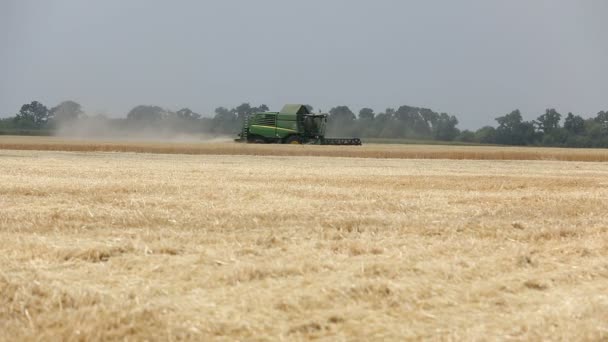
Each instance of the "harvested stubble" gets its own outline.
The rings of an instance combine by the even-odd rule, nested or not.
[[[0,340],[212,340],[293,340],[315,338],[330,340],[369,340],[438,339],[471,340],[506,339],[599,340],[608,338],[608,217],[605,212],[608,195],[608,168],[602,163],[539,161],[473,161],[282,157],[158,155],[149,154],[0,151]]]
[[[608,149],[529,148],[525,147],[468,146],[412,145],[365,144],[363,146],[300,146],[268,144],[242,144],[231,142],[174,142],[79,140],[54,137],[34,137],[0,136],[0,149],[11,150],[69,151],[86,152],[125,152],[171,154],[214,155],[259,155],[282,156],[314,156],[403,159],[444,159],[467,160],[539,160],[584,161],[593,162],[608,161]]]

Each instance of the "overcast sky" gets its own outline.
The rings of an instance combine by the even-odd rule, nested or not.
[[[349,105],[354,111],[367,106],[379,111],[404,104],[424,107],[457,115],[461,128],[476,128],[486,124],[495,124],[494,118],[519,107],[527,118],[535,118],[550,106],[564,113],[571,111],[587,117],[608,108],[608,0],[461,0],[457,1],[353,0],[160,1],[142,0],[0,0],[0,116],[14,115],[23,103],[38,100],[50,107],[66,99],[78,101],[90,114],[103,113],[109,116],[123,116],[136,104],[154,104],[174,110],[186,107],[207,115],[217,106],[235,106],[242,102],[263,103],[276,110],[285,103],[307,103],[325,111],[336,105]]]

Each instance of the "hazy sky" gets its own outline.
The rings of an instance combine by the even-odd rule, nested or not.
[[[0,0],[0,116],[14,115],[23,103],[38,100],[50,107],[63,100],[72,99],[82,104],[90,114],[104,113],[110,116],[123,116],[137,104],[155,104],[174,110],[185,107],[207,114],[218,106],[235,106],[242,102],[263,103],[276,110],[285,103],[307,103],[326,111],[332,106],[345,104],[357,111],[366,105],[378,111],[404,104],[427,107],[457,115],[464,129],[495,123],[493,119],[516,108],[521,109],[526,118],[535,118],[551,105],[564,113],[571,111],[587,116],[608,109],[608,0],[461,0],[457,1],[353,0],[160,1],[142,0]]]

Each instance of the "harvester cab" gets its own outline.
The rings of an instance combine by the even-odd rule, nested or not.
[[[325,136],[328,114],[313,114],[305,105],[295,104],[289,104],[284,106],[280,112],[270,112],[254,113],[246,117],[238,137],[235,141],[249,143],[272,143],[295,144],[341,145],[361,145],[360,138],[326,138]]]

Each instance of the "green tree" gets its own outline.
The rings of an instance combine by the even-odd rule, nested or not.
[[[339,106],[332,108],[329,112],[328,121],[326,133],[331,136],[344,136],[359,135],[360,133],[357,126],[356,118],[355,114],[351,111],[349,107],[345,106]]]
[[[604,129],[604,130],[608,131],[608,111],[599,111],[594,119],[595,122],[601,125]]]
[[[455,140],[463,142],[475,142],[476,140],[476,138],[475,133],[469,130],[463,130],[465,131],[461,131],[459,135],[457,136]]]
[[[350,109],[348,106],[339,106],[332,108],[329,112],[329,120],[333,121],[334,122],[351,122],[355,120],[356,119],[355,115]]]
[[[559,123],[561,119],[561,114],[554,109],[547,109],[544,115],[539,116],[535,122],[538,127],[540,132],[544,134],[548,134],[553,130],[559,128]]]
[[[362,120],[373,120],[375,115],[374,110],[370,108],[362,108],[359,112],[359,119]]]
[[[529,145],[534,144],[538,140],[538,136],[535,129],[533,122],[526,121],[522,122],[522,123],[520,127],[519,134],[518,138],[522,141],[521,145]]]
[[[263,112],[267,112],[269,111],[269,107],[267,105],[263,104],[256,107],[253,107],[253,112],[256,113]]]
[[[394,122],[396,120],[393,116],[395,110],[391,108],[387,108],[384,112],[378,113],[374,118],[371,126],[370,124],[371,131],[364,136],[385,138],[392,137],[395,133],[389,128],[396,126],[389,124]],[[399,134],[398,130],[395,134]]]
[[[9,118],[0,118],[0,129],[11,129],[15,128],[15,121],[13,117]]]
[[[432,128],[432,131],[434,139],[445,141],[449,141],[453,140],[457,137],[460,132],[456,127],[458,123],[458,119],[454,116],[450,116],[445,113],[441,113],[437,118]]]
[[[475,141],[482,143],[488,144],[492,144],[496,143],[496,130],[494,127],[490,126],[484,126],[476,131],[475,134]]]
[[[183,108],[179,110],[178,110],[175,114],[178,119],[187,120],[192,121],[201,119],[201,115],[192,111],[191,109],[187,108]]]
[[[168,114],[168,112],[162,108],[157,106],[144,105],[140,105],[133,108],[127,115],[127,119],[132,122],[144,123],[148,124],[152,123],[157,122],[165,118]]]
[[[72,101],[64,101],[59,104],[50,110],[50,116],[54,122],[60,123],[71,122],[83,117],[84,113],[80,104],[76,102]]]
[[[564,121],[564,128],[571,134],[577,135],[582,134],[584,133],[585,129],[585,122],[583,118],[578,115],[573,115],[572,113],[568,113],[568,114]]]
[[[515,110],[504,116],[495,118],[499,125],[496,129],[496,142],[500,144],[513,145],[525,145],[533,143],[536,139],[536,135],[533,122],[524,122],[521,114],[519,110]]]
[[[595,119],[585,120],[585,133],[589,140],[590,147],[599,147],[601,142],[606,136],[606,130],[603,124],[594,118]]]
[[[398,108],[395,113],[394,116],[396,119],[404,124],[405,128],[404,136],[409,137],[430,137],[431,133],[431,127],[429,123],[424,118],[421,114],[421,110],[420,108],[403,105]]]
[[[224,107],[219,107],[215,109],[215,114],[214,119],[216,119],[222,121],[235,121],[236,119],[236,114],[232,111]]]
[[[37,101],[34,101],[29,104],[24,104],[21,108],[19,112],[15,117],[15,123],[18,128],[43,128],[47,123],[49,119],[50,112],[46,106]]]
[[[422,118],[426,123],[426,125],[432,128],[437,125],[437,124],[440,119],[440,114],[437,113],[427,108],[419,108],[419,113]]]
[[[244,119],[244,118],[250,115],[255,112],[254,110],[249,103],[243,103],[232,110],[237,114],[237,118],[241,123]]]
[[[220,133],[235,133],[238,129],[238,125],[237,116],[234,110],[229,110],[224,107],[219,107],[215,109],[215,115],[212,121],[213,123],[213,131]]]
[[[264,112],[268,111],[270,109],[264,104],[263,104],[257,107],[253,107],[248,103],[242,103],[242,104],[238,106],[232,110],[237,116],[237,120],[241,122],[243,121],[245,117],[247,117],[253,113]]]
[[[568,132],[565,128],[559,127],[558,128],[554,128],[549,131],[549,133],[544,134],[542,138],[542,145],[549,146],[565,146],[568,140],[569,136]]]

